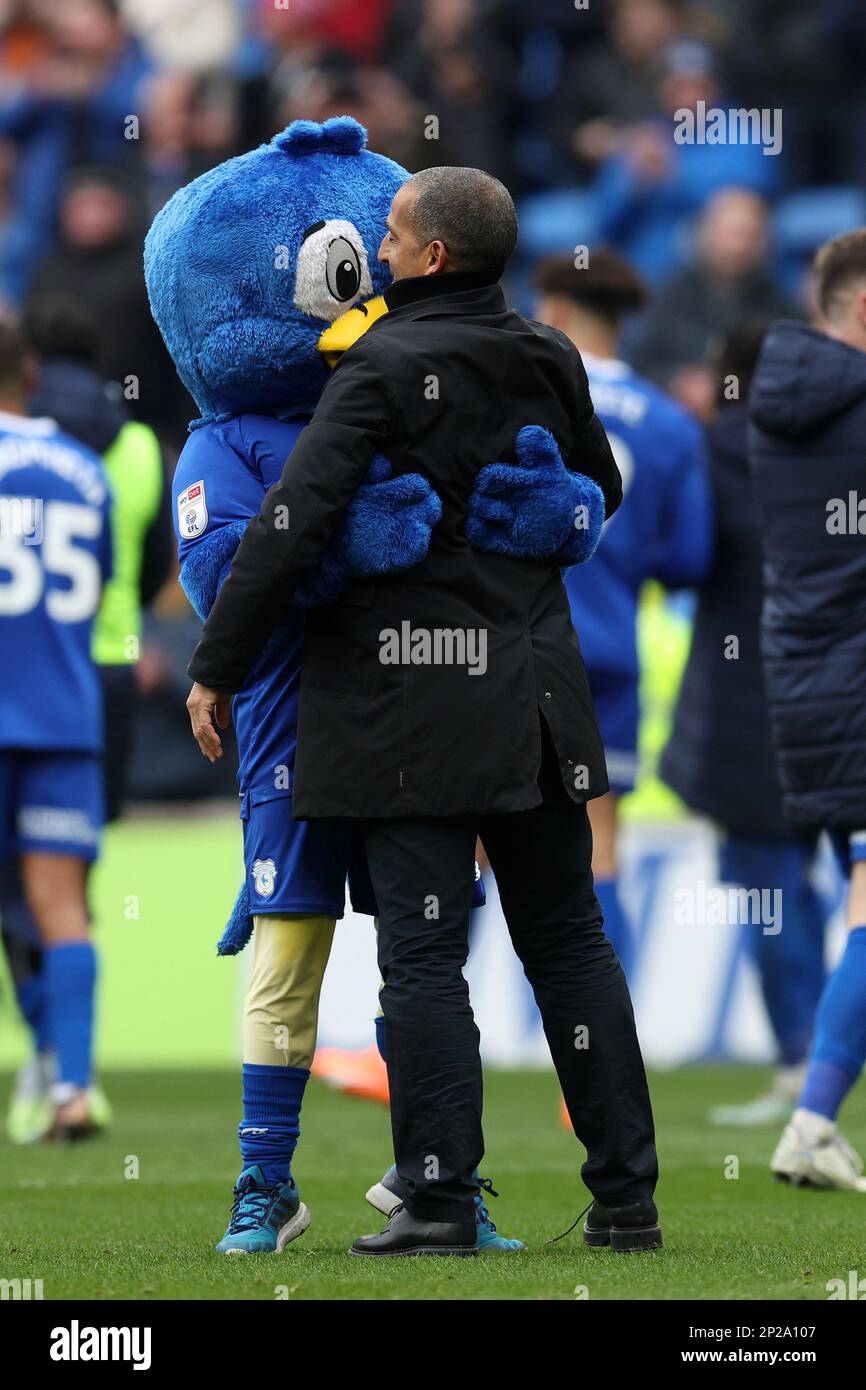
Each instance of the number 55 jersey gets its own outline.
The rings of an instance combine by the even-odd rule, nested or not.
[[[103,744],[101,690],[91,655],[92,629],[102,590],[111,572],[110,492],[99,456],[61,432],[52,420],[19,417],[0,412],[0,763],[0,859],[14,849],[39,848],[93,855],[100,816],[96,791],[100,778],[99,757]]]

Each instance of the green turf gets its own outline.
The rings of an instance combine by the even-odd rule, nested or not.
[[[353,1236],[381,1225],[362,1198],[387,1163],[389,1137],[384,1109],[337,1095],[312,1082],[305,1106],[305,1133],[295,1170],[314,1223],[282,1256],[219,1258],[210,1248],[222,1232],[237,1163],[233,1129],[237,1114],[238,1079],[229,1073],[117,1074],[106,1081],[117,1115],[112,1133],[89,1146],[69,1150],[1,1149],[0,1278],[43,1279],[44,1298],[341,1299],[574,1299],[584,1285],[591,1299],[826,1299],[826,1282],[859,1267],[866,1275],[866,1195],[796,1191],[770,1182],[766,1165],[777,1131],[727,1132],[707,1128],[702,1119],[709,1103],[750,1097],[765,1073],[701,1068],[653,1077],[663,1176],[658,1193],[667,1248],[652,1255],[623,1257],[583,1247],[574,1234],[552,1246],[543,1243],[569,1225],[584,1204],[584,1191],[576,1176],[576,1143],[556,1124],[557,1092],[551,1075],[495,1072],[487,1080],[486,1122],[489,1171],[502,1195],[492,1206],[503,1233],[521,1235],[531,1247],[523,1254],[475,1259],[359,1261],[344,1253]],[[846,1132],[862,1150],[866,1145],[866,1095],[861,1087],[846,1107]],[[724,1177],[732,1155],[739,1159],[739,1179]],[[140,1176],[127,1178],[135,1158]]]

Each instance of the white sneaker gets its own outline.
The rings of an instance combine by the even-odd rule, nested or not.
[[[15,1144],[28,1144],[36,1142],[50,1126],[52,1121],[52,1109],[49,1095],[56,1068],[53,1053],[33,1054],[23,1063],[18,1072],[9,1105],[6,1124],[8,1137]]]
[[[864,1161],[847,1141],[839,1134],[833,1121],[798,1108],[785,1128],[771,1160],[770,1168],[775,1178],[792,1184],[866,1193],[866,1180],[863,1176]]]
[[[713,1125],[737,1128],[757,1127],[786,1122],[791,1118],[805,1078],[806,1062],[795,1066],[778,1068],[771,1089],[748,1102],[740,1104],[729,1104],[713,1107],[708,1114],[708,1120]]]

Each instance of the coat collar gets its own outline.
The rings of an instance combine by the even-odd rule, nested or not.
[[[416,318],[455,314],[503,312],[506,306],[498,275],[493,272],[454,272],[432,276],[413,277],[395,282],[385,291],[384,297],[388,307],[388,317],[399,312],[407,317]]]

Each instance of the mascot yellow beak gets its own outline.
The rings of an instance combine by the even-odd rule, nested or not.
[[[378,296],[349,310],[322,332],[317,344],[317,349],[324,357],[328,365],[333,368],[341,355],[359,339],[375,321],[387,312],[387,306],[383,296]]]

